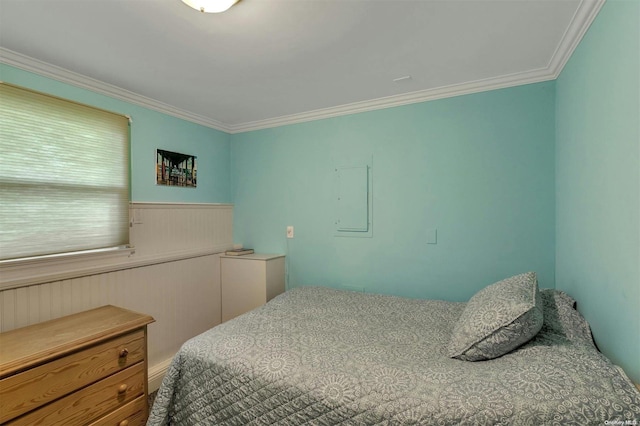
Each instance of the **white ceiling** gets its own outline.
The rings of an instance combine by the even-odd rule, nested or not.
[[[227,131],[233,132],[322,117],[555,78],[601,6],[600,0],[243,0],[224,14],[204,14],[191,9],[178,0],[0,0],[0,43],[3,62],[19,66],[37,68],[133,100],[139,95],[142,103]],[[412,78],[397,83],[392,80],[408,75]]]

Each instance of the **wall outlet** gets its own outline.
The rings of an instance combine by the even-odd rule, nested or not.
[[[286,237],[290,239],[294,238],[294,227],[292,226],[287,226],[286,231]]]

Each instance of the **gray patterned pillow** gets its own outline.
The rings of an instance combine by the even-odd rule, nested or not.
[[[454,328],[448,348],[448,353],[450,357],[468,361],[475,361],[491,359],[504,355],[525,343],[535,336],[543,325],[543,305],[538,289],[537,278],[535,272],[529,272],[497,282],[481,290],[470,299]]]

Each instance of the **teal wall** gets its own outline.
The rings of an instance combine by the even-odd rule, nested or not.
[[[595,340],[601,350],[616,363],[622,366],[636,383],[640,383],[640,117],[640,32],[640,2],[609,0],[603,7],[557,81],[556,181],[556,286],[578,299],[578,309],[591,324]]]
[[[251,132],[231,135],[231,167],[235,241],[262,252],[288,253],[288,286],[313,285],[360,288],[366,291],[451,300],[466,300],[482,287],[507,276],[528,271],[537,271],[542,287],[554,287],[554,210],[554,180],[555,82],[547,82]],[[368,158],[373,160],[373,238],[343,238],[334,236],[333,166],[344,159]],[[286,225],[295,226],[295,238],[287,241],[285,234]],[[426,244],[431,229],[437,229],[437,244]]]
[[[228,134],[213,129],[145,108],[15,68],[4,64],[0,64],[0,80],[17,85],[97,107],[130,116],[133,120],[131,128],[131,200],[141,202],[231,203],[229,165],[230,151]],[[197,156],[198,176],[198,188],[180,188],[155,185],[155,151],[158,148]]]

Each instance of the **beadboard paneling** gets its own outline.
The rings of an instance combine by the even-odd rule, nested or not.
[[[146,203],[132,203],[130,207],[130,220],[131,224],[130,237],[131,243],[136,249],[136,257],[144,257],[162,255],[169,253],[189,253],[201,250],[223,251],[232,246],[232,232],[233,206],[229,205],[203,204],[168,204]]]
[[[109,304],[149,314],[157,321],[148,327],[149,343],[149,365],[154,365],[173,355],[184,341],[220,323],[220,306],[219,254],[200,257],[123,270],[102,274],[0,291],[1,321],[1,332]]]
[[[149,368],[166,363],[186,340],[220,323],[221,316],[219,254],[214,253],[232,247],[232,206],[200,205],[132,204],[132,211],[138,208],[137,216],[132,213],[132,220],[131,239],[137,248],[135,254],[114,270],[8,289],[0,290],[0,331],[6,331],[108,304],[114,305],[152,315],[156,321],[148,327],[149,347]]]

